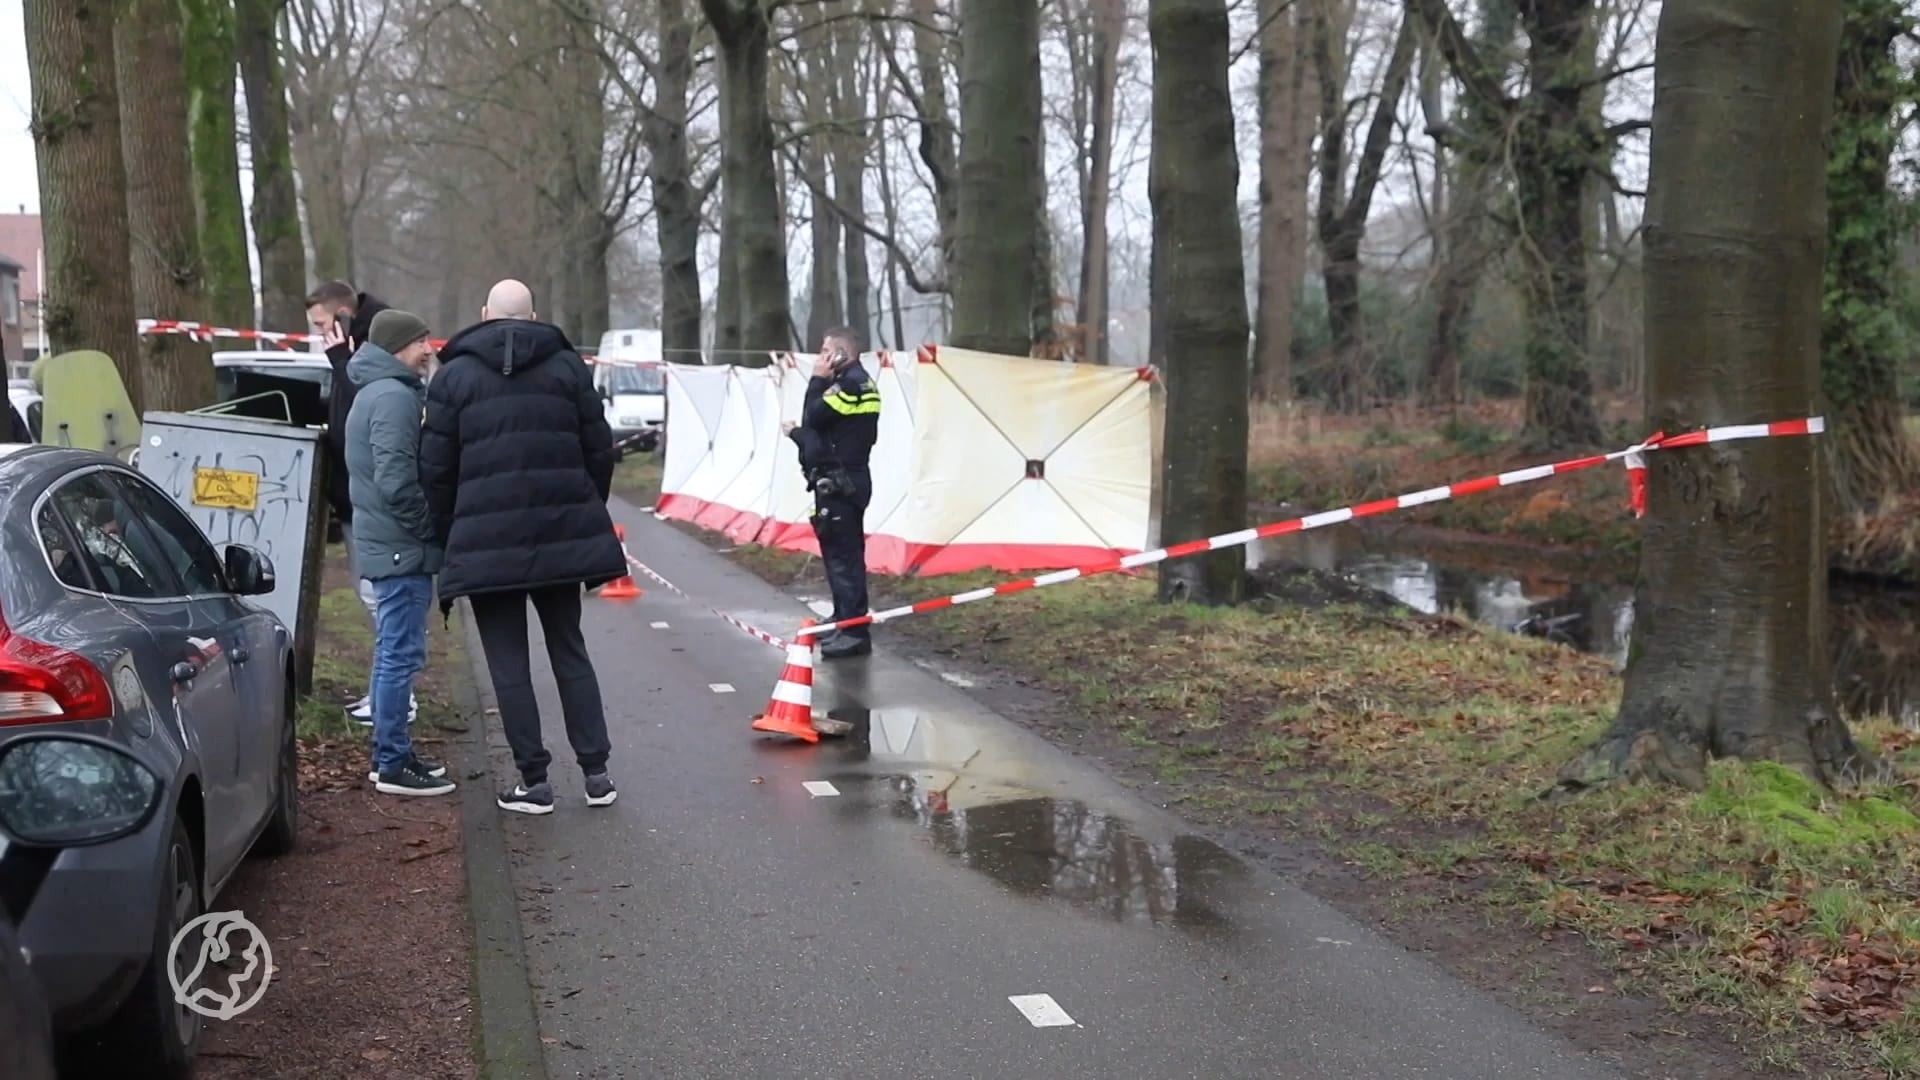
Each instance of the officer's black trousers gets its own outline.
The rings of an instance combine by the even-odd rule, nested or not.
[[[812,524],[818,540],[834,606],[831,622],[868,614],[864,516],[871,499],[871,480],[864,473],[852,473],[851,491],[815,496],[816,508]],[[864,625],[840,632],[857,639],[870,637],[870,626]]]

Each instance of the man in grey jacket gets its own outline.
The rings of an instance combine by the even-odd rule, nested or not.
[[[415,754],[407,727],[414,680],[426,661],[427,620],[434,593],[433,581],[442,561],[417,469],[425,400],[422,374],[434,352],[425,322],[411,313],[388,308],[374,316],[368,338],[347,362],[346,374],[356,391],[345,425],[345,454],[353,519],[353,562],[361,577],[369,581],[376,597],[374,666],[372,682],[374,782],[377,792],[393,795],[418,796],[445,795],[455,789],[444,768]]]

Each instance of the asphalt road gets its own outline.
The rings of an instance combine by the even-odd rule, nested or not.
[[[644,579],[641,601],[588,600],[585,628],[607,699],[620,799],[612,808],[588,809],[550,688],[540,698],[560,807],[544,818],[504,814],[547,1066],[553,1078],[856,1077],[1351,1078],[1599,1078],[1620,1074],[1274,876],[1195,836],[1094,769],[975,704],[943,676],[889,656],[818,666],[815,705],[857,725],[853,737],[806,747],[749,731],[781,670],[782,654]],[[643,511],[615,500],[632,552],[699,600],[781,635],[791,632],[807,609]],[[496,781],[514,779],[495,721],[489,720]]]

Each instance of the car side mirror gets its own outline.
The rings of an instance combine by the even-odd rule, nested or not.
[[[94,735],[43,733],[16,737],[0,749],[0,828],[11,841],[30,847],[64,848],[102,844],[143,829],[161,801],[162,791],[157,774],[125,750]]]
[[[275,571],[271,559],[263,553],[243,545],[228,545],[224,551],[225,570],[234,594],[246,596],[269,595],[276,587]]]

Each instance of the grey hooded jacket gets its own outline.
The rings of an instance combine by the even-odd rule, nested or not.
[[[362,577],[372,580],[398,576],[437,573],[442,565],[442,550],[436,542],[418,467],[425,395],[420,376],[387,351],[369,342],[361,345],[347,364],[346,374],[357,389],[345,426],[345,453],[353,518],[354,562]]]

